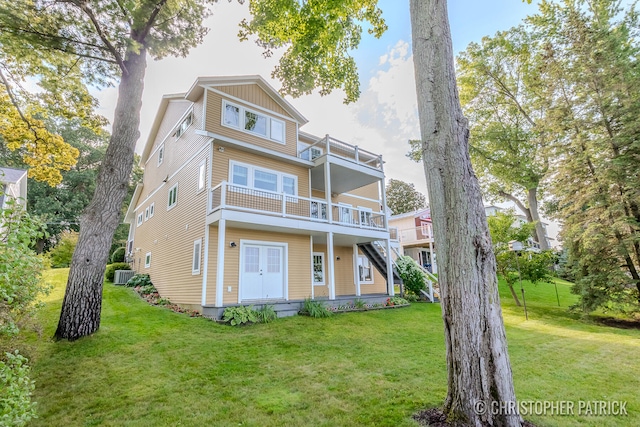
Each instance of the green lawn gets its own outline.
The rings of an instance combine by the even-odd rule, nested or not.
[[[416,426],[409,416],[420,408],[441,405],[446,392],[445,354],[439,304],[414,304],[409,308],[342,314],[324,320],[299,316],[265,324],[235,328],[145,305],[130,289],[105,284],[101,329],[93,336],[72,343],[51,341],[59,313],[67,270],[51,270],[45,277],[56,286],[39,316],[43,325],[41,339],[34,333],[26,337],[26,353],[32,360],[39,414],[34,426]],[[528,322],[521,309],[514,306],[507,288],[501,289],[510,353],[518,398],[522,400],[627,400],[628,417],[529,416],[539,426],[621,426],[640,425],[640,361],[640,332],[587,324],[565,310],[574,301],[565,282],[558,285],[562,307],[558,308],[553,285],[527,286]]]

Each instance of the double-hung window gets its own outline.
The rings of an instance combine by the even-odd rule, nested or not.
[[[151,259],[151,252],[147,252],[145,256],[145,268],[149,268],[150,267]]]
[[[276,119],[260,112],[238,105],[231,103],[227,101],[223,101],[223,112],[222,125],[231,127],[280,143],[284,144],[285,140],[285,132],[286,126],[283,120]]]
[[[137,226],[138,226],[142,225],[143,221],[143,214],[142,211],[139,215],[138,213],[137,220]]]
[[[169,189],[168,196],[168,204],[167,209],[170,209],[174,207],[177,203],[177,196],[178,184],[175,184],[174,186]]]
[[[373,272],[371,264],[368,258],[362,255],[358,255],[358,266],[359,282],[362,284],[369,284],[373,283]]]
[[[238,163],[231,160],[230,165],[229,182],[234,185],[246,187],[262,191],[277,193],[283,193],[294,196],[297,196],[297,176],[253,165]]]
[[[197,191],[198,193],[204,190],[206,185],[206,161],[203,161],[203,162],[199,164],[198,172],[198,176]]]
[[[313,252],[313,285],[325,285],[325,278],[324,257],[324,253],[320,252]]]
[[[158,150],[158,156],[157,165],[159,166],[163,163],[164,155],[164,145],[162,145]]]
[[[192,273],[193,275],[200,274],[201,256],[202,243],[202,239],[198,239],[194,241],[193,252],[192,269]]]

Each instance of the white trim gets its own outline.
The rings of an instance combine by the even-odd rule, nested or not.
[[[238,303],[242,304],[242,293],[243,271],[244,264],[243,251],[245,245],[268,246],[272,246],[281,247],[283,250],[282,258],[283,294],[283,299],[289,301],[288,288],[288,242],[280,242],[240,239],[239,250],[240,250],[239,259],[239,267],[238,298]]]
[[[149,219],[153,217],[154,216],[155,206],[155,202],[152,202],[149,206]]]
[[[146,268],[150,268],[151,260],[151,252],[147,252],[145,255],[145,262],[144,267]]]
[[[387,266],[386,265],[387,275],[387,284],[388,292],[389,296],[395,296],[394,281],[392,263],[390,244],[390,240],[386,238],[385,243],[385,248],[387,256],[386,262]]]
[[[178,122],[178,124],[172,128],[171,133],[170,131],[171,136],[175,137],[176,141],[179,140],[182,135],[184,135],[194,122],[193,103],[190,107]],[[188,120],[189,122],[183,129],[183,126]]]
[[[209,250],[210,230],[210,226],[205,224],[204,245],[203,265],[202,284],[202,299],[201,303],[203,307],[207,302],[206,296],[207,297],[208,268],[209,260]]]
[[[329,232],[327,235],[327,253],[328,261],[326,264],[328,271],[329,299],[330,300],[335,300],[335,259],[333,241],[333,233]]]
[[[225,254],[226,246],[225,248],[226,230],[226,220],[220,219],[218,226],[218,233],[216,271],[216,294],[215,307],[223,307],[224,283],[224,272]]]
[[[355,265],[354,272],[354,282],[356,290],[356,296],[361,296],[361,291],[359,273],[357,266],[358,266],[358,248],[357,244],[353,244],[353,249],[352,260],[354,267]]]
[[[262,109],[247,108],[247,107],[229,101],[223,98],[222,100],[221,115],[221,126],[229,128],[258,137],[263,139],[283,145],[286,145],[286,121],[273,118],[271,112],[266,112]],[[247,113],[253,114],[265,118],[265,135],[246,128],[246,117]],[[227,106],[232,106],[238,110],[238,125],[236,126],[225,122]],[[282,139],[280,140],[272,137],[272,120],[282,125]]]
[[[268,192],[278,194],[286,194],[290,196],[298,196],[298,176],[247,163],[245,163],[229,159],[229,172],[228,181],[230,185],[236,186],[240,186],[259,191]],[[259,170],[277,176],[276,189],[275,191],[255,187],[255,172]],[[233,182],[233,170],[234,166],[243,167],[247,169],[247,185],[238,184]],[[294,178],[294,193],[284,193],[284,178]]]
[[[314,248],[313,239],[313,235],[310,235],[310,252],[311,276],[311,299],[315,299],[315,293],[313,279],[313,246]]]
[[[210,86],[205,86],[206,89],[232,101],[248,106],[252,109],[262,111],[270,115],[278,117],[284,120],[294,121],[297,125],[298,123],[297,119],[287,116],[272,110],[270,110],[256,104],[250,102],[244,99],[239,98],[222,91],[216,89]],[[246,85],[248,82],[241,82],[235,85]]]
[[[374,272],[373,268],[374,268],[369,259],[364,255],[357,254],[357,258],[356,269],[358,277],[360,284],[374,284],[375,279],[374,278]],[[360,261],[361,259],[366,261],[368,265],[369,271],[370,269],[371,280],[365,280],[360,277]]]
[[[323,252],[312,252],[312,282],[314,286],[325,286],[326,284],[326,276],[325,257],[325,253]],[[322,282],[316,282],[315,279],[315,259],[313,259],[317,256],[321,257],[322,275]]]
[[[144,221],[146,221],[150,218],[149,213],[150,211],[148,205],[145,209],[144,214]]]
[[[174,125],[168,133],[163,137],[161,142],[156,149],[149,153],[148,157],[145,162],[145,167],[153,157],[160,147],[164,145],[168,139],[174,137],[174,135],[177,125]],[[190,101],[183,99],[178,99],[178,101],[183,101],[192,103],[187,109],[186,113],[192,112],[194,107],[194,103]],[[185,112],[178,121],[178,123],[182,123],[182,119],[186,117]],[[166,109],[162,117],[164,120],[164,114],[166,114]]]
[[[143,213],[141,212],[137,215],[137,218],[136,222],[137,226],[138,227],[142,225],[144,221],[143,217]]]
[[[167,196],[167,211],[171,210],[172,209],[177,205],[178,197],[178,182],[176,182],[173,186],[168,189]],[[174,202],[171,205],[171,192],[173,191],[175,190]]]
[[[196,190],[196,194],[199,194],[207,189],[207,158],[201,161],[198,165],[197,186]],[[200,185],[202,177],[202,187]]]
[[[164,141],[158,148],[156,151],[158,152],[158,157],[157,164],[158,168],[161,164],[162,165],[164,158],[164,147],[165,149]]]
[[[201,238],[194,240],[193,248],[192,263],[192,275],[196,275],[200,274],[201,270],[202,258],[202,239]],[[196,259],[197,261],[197,269],[196,266]],[[197,252],[196,250],[197,247]],[[196,257],[197,254],[197,259]]]

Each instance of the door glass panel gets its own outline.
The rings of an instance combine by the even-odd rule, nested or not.
[[[260,248],[254,247],[248,246],[250,247],[245,247],[245,258],[244,262],[245,268],[245,272],[250,273],[259,273],[259,265],[260,263],[259,258]]]
[[[281,263],[280,258],[281,250],[274,248],[267,248],[267,273],[280,273],[280,269]]]
[[[324,284],[324,270],[323,255],[313,255],[313,282],[316,284]]]

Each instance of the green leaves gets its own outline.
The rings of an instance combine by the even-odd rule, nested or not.
[[[387,204],[393,215],[415,211],[426,207],[426,197],[415,189],[415,185],[412,183],[408,183],[394,179],[390,179],[386,187]]]
[[[363,24],[369,23],[368,33],[379,38],[387,28],[380,9],[376,7],[377,0],[358,0],[336,1],[310,0],[306,1],[286,0],[253,0],[249,6],[252,17],[251,21],[243,20],[239,34],[241,39],[248,40],[250,36],[257,36],[256,44],[264,48],[264,56],[270,56],[274,49],[287,48],[279,64],[272,73],[272,77],[279,79],[283,85],[281,91],[295,97],[311,93],[315,88],[319,88],[321,96],[341,87],[345,92],[345,103],[354,102],[359,96],[360,92],[356,63],[349,53],[358,47],[363,29]]]

